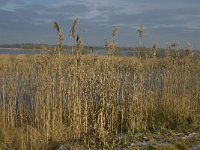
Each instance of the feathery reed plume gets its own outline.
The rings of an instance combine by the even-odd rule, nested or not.
[[[59,24],[57,22],[53,22],[52,26],[54,30],[55,29],[57,31],[58,35],[57,39],[58,37],[58,48],[57,49],[59,53],[59,56],[61,54],[62,44],[63,39],[64,41],[64,36],[61,30],[60,29]]]
[[[144,25],[140,25],[140,26],[137,31],[138,35],[140,39],[140,48],[142,45],[142,39],[144,36]]]
[[[75,17],[77,18],[73,21],[70,33],[71,42],[72,50],[72,54],[74,53],[73,50],[74,52],[73,47],[73,41],[76,37],[76,31],[78,23],[78,17]]]
[[[73,22],[70,34],[70,37],[73,39],[75,39],[76,35],[76,30],[78,22],[78,16]]]
[[[137,32],[139,35],[139,37],[143,37],[144,35],[144,25],[141,25],[137,31]]]
[[[119,31],[119,28],[117,27],[115,27],[112,32],[112,42],[107,42],[109,41],[105,40],[105,48],[107,51],[109,55],[118,55],[119,53],[118,49],[115,42],[115,38],[117,35]]]
[[[112,37],[113,43],[115,41],[115,37],[116,37],[119,31],[119,28],[117,27],[115,27],[112,32]]]
[[[54,29],[58,32],[60,32],[60,28],[57,22],[53,22],[52,25],[53,29]]]

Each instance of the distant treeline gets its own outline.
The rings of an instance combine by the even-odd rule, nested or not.
[[[57,45],[42,44],[26,43],[22,43],[24,44],[0,44],[0,48],[14,48],[29,49],[45,49],[43,48],[49,49],[57,47],[55,46]],[[92,49],[101,49],[104,47],[90,46],[85,46],[85,48]],[[71,49],[71,46],[65,45],[63,45],[63,49]]]
[[[57,47],[57,45],[53,45],[45,44],[41,43],[41,44],[28,43],[24,43],[22,44],[0,44],[0,48],[17,48],[27,50],[33,49],[46,50],[51,50]],[[123,52],[127,52],[127,55],[130,56],[134,55],[137,56],[141,56],[150,55],[152,51],[152,48],[142,47],[118,47],[119,51],[123,53]],[[157,51],[157,56],[159,57],[163,57],[169,52],[173,55],[179,52],[184,55],[186,52],[187,54],[187,50],[183,49],[178,50],[170,49],[158,48]],[[105,49],[105,47],[91,46],[85,46],[83,50],[82,49],[82,54],[87,54],[95,52],[95,51]],[[71,46],[65,45],[62,46],[64,50],[71,51]],[[200,55],[200,51],[198,50],[193,50],[194,54],[199,56]]]
[[[1,43],[0,48],[14,48],[29,49],[43,49],[44,47],[48,49],[51,48],[55,47],[55,45],[41,44],[27,43],[23,43],[25,44],[2,44]]]
[[[14,48],[29,49],[43,49],[44,47],[48,49],[54,48],[58,45],[42,44],[27,43],[24,43],[20,44],[0,44],[0,48]],[[141,51],[146,50],[150,50],[150,48],[142,47],[118,47],[120,51],[121,50],[130,50],[137,51],[139,48]],[[104,49],[104,47],[98,46],[83,46],[87,49],[92,49],[96,50],[100,49]],[[67,45],[63,45],[63,47],[62,45],[63,49],[71,49],[71,46]]]

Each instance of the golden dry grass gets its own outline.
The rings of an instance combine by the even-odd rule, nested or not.
[[[82,56],[77,60],[77,56],[55,56],[35,55],[33,56],[0,56],[1,63],[0,64],[0,130],[0,148],[5,149],[43,149],[54,143],[73,142],[77,141],[89,147],[94,146],[107,146],[113,143],[112,139],[113,135],[120,133],[128,133],[143,132],[167,129],[178,129],[184,127],[194,127],[199,125],[200,121],[200,61],[188,57],[182,58],[173,58],[169,57],[160,59],[154,58],[145,59],[111,56],[110,57],[104,56],[95,57],[91,56]]]

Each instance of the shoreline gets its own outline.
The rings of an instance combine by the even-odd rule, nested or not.
[[[35,50],[43,50],[41,49],[30,49],[18,48],[4,48],[0,47],[0,50],[28,50],[26,51]]]

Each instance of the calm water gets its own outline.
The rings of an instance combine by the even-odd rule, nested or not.
[[[20,50],[8,49],[0,49],[0,55],[4,54],[7,55],[19,55],[23,54],[28,55],[36,54],[40,54],[43,52],[40,50],[22,50],[24,49]]]
[[[26,50],[20,49],[22,50],[8,49],[0,49],[0,55],[20,55],[24,54],[26,55],[41,54],[45,54],[43,53],[47,54],[49,53],[48,51],[36,50]],[[89,51],[88,54],[99,55],[107,55],[107,54],[106,50],[102,49],[94,49],[93,51]],[[123,50],[125,51],[120,51],[120,55],[125,56],[135,55],[132,53],[134,52],[132,52],[129,50]],[[71,53],[71,50],[64,50],[64,54],[66,54],[66,55]]]

